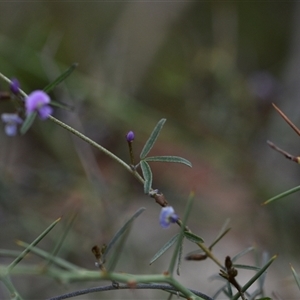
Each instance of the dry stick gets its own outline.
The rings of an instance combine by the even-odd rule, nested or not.
[[[296,133],[300,136],[300,131],[292,122],[273,102],[272,104],[273,106],[276,110],[281,116]]]
[[[297,163],[300,163],[300,157],[296,157],[292,155],[278,147],[273,143],[271,141],[267,141],[268,145],[273,149],[282,154],[288,159],[289,159]]]
[[[272,148],[278,152],[282,154],[287,158],[297,163],[300,163],[300,157],[296,157],[283,150],[278,147],[273,143],[269,141],[267,141],[268,145]],[[273,106],[280,115],[293,130],[300,136],[300,131],[297,127],[273,102],[272,104]]]

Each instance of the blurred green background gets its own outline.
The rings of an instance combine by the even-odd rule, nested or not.
[[[74,62],[78,62],[79,66],[71,77],[53,91],[50,97],[75,107],[73,111],[55,110],[54,116],[74,127],[129,162],[129,158],[125,135],[130,129],[135,132],[134,150],[137,157],[154,126],[162,118],[168,119],[151,155],[178,155],[192,161],[193,169],[180,165],[152,164],[154,176],[154,188],[161,190],[178,213],[182,214],[190,190],[196,191],[196,199],[189,226],[209,244],[227,218],[231,219],[231,233],[214,248],[221,261],[228,255],[232,256],[246,247],[253,245],[272,254],[279,253],[279,258],[268,274],[266,288],[269,295],[274,290],[289,300],[299,294],[291,277],[289,262],[300,272],[299,255],[300,202],[299,193],[266,207],[259,205],[269,198],[299,184],[300,168],[268,147],[265,141],[269,139],[292,154],[297,155],[298,138],[271,106],[275,103],[300,127],[300,65],[300,5],[296,2],[204,2],[200,1],[164,2],[119,1],[115,2],[20,1],[0,3],[0,71],[10,78],[18,77],[25,92],[43,88]],[[94,245],[109,241],[114,233],[136,209],[142,206],[148,208],[136,222],[118,266],[119,271],[148,274],[163,271],[168,262],[168,255],[161,258],[159,263],[149,266],[148,262],[155,253],[177,229],[161,230],[158,223],[159,207],[149,198],[144,195],[142,186],[113,161],[49,121],[43,122],[38,120],[25,136],[10,138],[0,131],[0,192],[1,248],[18,249],[15,239],[30,242],[57,217],[64,216],[63,221],[41,244],[41,248],[51,252],[57,238],[74,211],[78,214],[72,230],[68,236],[59,255],[83,267],[94,269],[94,258],[90,250]],[[44,298],[100,283],[79,283],[63,286],[47,278],[17,277],[14,282],[26,299]],[[206,281],[210,275],[218,272],[218,268],[211,262],[190,263],[185,261],[181,279],[189,287],[213,294],[220,284]],[[135,291],[91,295],[81,299],[145,299],[166,297],[161,293]],[[14,110],[8,102],[2,102],[0,108],[1,113]],[[0,91],[8,91],[8,86],[1,81]],[[9,294],[2,288],[0,298],[5,299]],[[195,248],[187,243],[185,252]]]

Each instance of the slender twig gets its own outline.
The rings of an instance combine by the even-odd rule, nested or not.
[[[276,110],[287,123],[300,137],[300,131],[292,122],[273,102],[272,104],[273,106]]]
[[[299,163],[299,157],[296,157],[292,155],[278,147],[273,143],[271,141],[267,141],[267,144],[273,149],[285,156],[286,158],[291,160],[297,163]]]
[[[106,291],[124,289],[132,289],[132,286],[130,286],[126,284],[119,284],[118,288],[112,285],[102,286],[84,289],[68,293],[50,298],[47,300],[59,300],[66,299],[79,296],[82,295]],[[135,289],[153,289],[169,291],[176,291],[178,290],[174,287],[170,285],[166,284],[136,284],[134,288]],[[198,291],[191,289],[189,289],[189,291],[202,298],[205,300],[213,300],[212,298]]]

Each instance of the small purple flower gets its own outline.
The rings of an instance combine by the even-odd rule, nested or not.
[[[166,228],[168,228],[169,227],[171,223],[176,223],[178,220],[179,219],[173,208],[174,207],[168,206],[167,207],[163,207],[161,211],[159,220],[160,222],[161,227]]]
[[[1,119],[4,124],[5,122],[5,131],[6,135],[11,136],[15,136],[17,133],[17,126],[23,123],[23,121],[17,114],[9,113],[4,113],[1,115]]]
[[[126,137],[127,142],[132,142],[134,140],[135,136],[134,132],[133,131],[129,131],[126,136]]]
[[[35,90],[37,91],[34,91],[30,94],[28,96],[25,100],[26,113],[29,114],[35,112],[37,112],[40,118],[43,120],[47,119],[49,117],[53,110],[48,104],[50,103],[50,97],[44,91],[40,90]]]
[[[20,84],[18,80],[19,79],[14,78],[12,79],[11,80],[10,89],[13,94],[17,95],[20,91]]]

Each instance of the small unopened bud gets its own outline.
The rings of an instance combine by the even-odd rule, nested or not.
[[[10,89],[12,93],[17,95],[20,91],[20,84],[18,80],[19,79],[14,78],[11,80]]]
[[[135,136],[134,132],[133,131],[129,131],[126,136],[126,137],[127,142],[132,142],[134,140]]]

